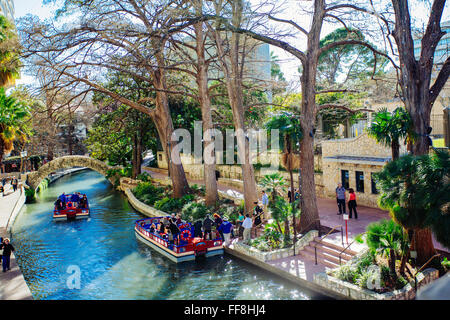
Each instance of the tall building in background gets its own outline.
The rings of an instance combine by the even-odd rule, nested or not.
[[[14,4],[13,0],[0,0],[0,14],[4,15],[14,23],[14,15],[15,13]]]

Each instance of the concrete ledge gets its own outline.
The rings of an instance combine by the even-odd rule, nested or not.
[[[251,246],[249,246],[241,242],[236,242],[233,246],[234,250],[241,253],[252,257],[262,262],[265,262],[289,257],[294,255],[294,247],[287,248],[266,252],[261,251]],[[311,230],[298,241],[295,247],[295,251],[298,252],[306,246],[318,236],[318,230]]]
[[[143,203],[137,199],[129,188],[125,188],[125,190],[124,191],[128,199],[128,200],[132,207],[141,213],[147,216],[152,217],[157,217],[166,216],[169,214],[167,213],[156,209]]]
[[[314,275],[314,283],[338,294],[346,296],[348,299],[357,300],[414,300],[416,293],[414,289],[414,281],[407,284],[404,288],[390,292],[380,294],[370,290],[362,288],[356,285],[336,278],[326,274],[327,273],[319,273]],[[417,275],[417,289],[430,282],[438,278],[439,276],[438,270],[429,267]]]

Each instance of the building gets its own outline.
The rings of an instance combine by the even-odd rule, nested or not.
[[[14,4],[13,0],[0,0],[0,14],[4,15],[5,16],[13,22],[14,22],[14,17],[15,11]]]

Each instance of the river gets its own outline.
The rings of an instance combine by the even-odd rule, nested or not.
[[[134,233],[134,221],[143,217],[132,208],[123,194],[115,190],[103,176],[91,170],[83,170],[63,177],[51,184],[49,188],[39,193],[36,203],[25,205],[12,227],[12,242],[16,249],[17,261],[35,299],[56,300],[145,299],[169,299],[204,300],[208,299],[229,300],[291,299],[302,300],[327,298],[316,293],[304,289],[227,254],[221,257],[212,257],[203,262],[187,262],[179,264],[174,263],[137,240]],[[90,202],[91,214],[89,219],[73,221],[53,221],[52,214],[53,204],[58,195],[63,192],[70,193],[75,191],[86,193]]]

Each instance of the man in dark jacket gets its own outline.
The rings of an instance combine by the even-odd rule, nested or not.
[[[194,237],[198,237],[202,238],[203,237],[202,228],[202,222],[201,220],[197,220],[194,225]]]
[[[209,215],[206,215],[206,217],[203,222],[204,238],[205,239],[206,239],[206,235],[209,234],[209,238],[211,241],[212,235],[212,233],[211,232],[213,223],[214,223],[212,219],[210,219]]]
[[[173,236],[173,238],[175,242],[175,244],[179,245],[178,238],[179,233],[180,235],[180,230],[176,224],[171,220],[169,220],[169,228]]]
[[[9,239],[7,238],[5,238],[2,243],[0,247],[0,250],[3,250],[3,254],[2,261],[3,272],[5,272],[8,270],[10,270],[10,258],[11,252],[15,251],[14,247],[9,243]]]

